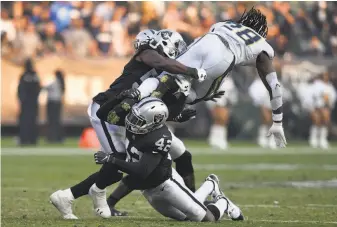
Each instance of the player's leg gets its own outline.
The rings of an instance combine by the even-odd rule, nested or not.
[[[109,165],[104,164],[99,172],[94,173],[84,180],[73,186],[65,190],[60,190],[52,194],[50,198],[52,202],[61,213],[65,219],[73,216],[71,206],[73,200],[88,194],[90,189],[97,180],[98,184],[102,187],[106,185],[110,185],[115,182],[119,181],[122,178],[115,168],[108,164]],[[122,152],[124,139],[123,134],[124,133],[123,129],[111,126],[106,123],[102,122],[96,115],[97,109],[99,108],[99,104],[93,103],[88,107],[88,114],[92,125],[96,133],[101,145],[103,151],[109,152],[116,151],[116,150]],[[102,191],[98,190],[97,194],[102,194]]]
[[[207,102],[207,105],[210,109],[212,113],[213,119],[213,123],[210,129],[208,140],[209,144],[213,147],[224,150],[227,149],[228,145],[227,138],[227,127],[229,119],[230,114],[229,110],[226,106],[227,102],[225,96],[223,96],[217,99],[216,98],[216,102],[210,101]],[[222,90],[221,87],[220,90]]]
[[[319,132],[320,130],[319,137],[319,144],[322,149],[327,149],[329,148],[328,135],[328,130],[330,123],[330,109],[327,107],[320,109],[320,113],[322,121],[321,124],[322,122]]]
[[[276,149],[276,145],[273,136],[269,136],[271,137],[267,138],[268,129],[272,123],[272,111],[270,107],[271,106],[262,105],[260,108],[262,120],[262,124],[259,129],[258,138],[258,144],[262,147],[268,147],[272,149]]]
[[[205,216],[207,212],[207,209],[202,202],[199,201],[195,196],[185,185],[182,179],[176,171],[172,168],[172,177],[159,186],[153,189],[143,191],[145,197],[156,210],[165,216],[181,221],[185,220],[196,221],[202,221]]]
[[[318,137],[319,139],[319,130],[321,123],[321,117],[317,109],[313,109],[310,114],[311,120],[312,120],[312,124],[309,133],[309,143],[311,147],[316,148],[317,148],[319,144],[318,141],[319,143]]]
[[[172,141],[171,145],[170,154],[176,165],[176,169],[177,171],[183,179],[183,180],[185,184],[190,190],[194,192],[195,190],[195,181],[194,170],[192,162],[192,157],[191,153],[187,150],[183,142],[172,133]]]

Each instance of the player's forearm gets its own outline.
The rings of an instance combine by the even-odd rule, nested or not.
[[[276,72],[273,72],[266,75],[264,81],[265,79],[264,83],[266,87],[269,92],[272,110],[272,118],[274,122],[281,123],[283,119],[283,112],[282,108],[283,104],[282,95],[282,90],[281,85],[278,80]]]
[[[114,159],[113,163],[117,165],[120,170],[124,172],[129,174],[138,176],[143,179],[146,179],[152,172],[157,166],[159,164],[161,157],[158,155],[153,155],[146,153],[144,153],[140,161],[138,162],[127,162],[123,160],[115,159]]]
[[[169,73],[174,74],[183,74],[189,76],[193,78],[198,78],[198,73],[196,68],[192,68],[184,65],[177,61],[173,59],[165,58],[165,61],[161,63],[160,69]]]

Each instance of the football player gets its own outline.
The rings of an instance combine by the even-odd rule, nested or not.
[[[330,123],[330,117],[331,111],[335,105],[336,97],[336,91],[335,89],[329,80],[329,72],[325,72],[318,78],[317,78],[306,88],[306,92],[302,96],[302,105],[305,110],[309,112],[312,120],[312,125],[309,132],[309,143],[311,147],[316,148],[329,149],[328,134],[328,130]]]
[[[266,18],[259,10],[253,8],[248,12],[243,14],[240,20],[236,22],[232,21],[228,21],[216,23],[210,28],[209,32],[191,44],[176,60],[191,67],[201,67],[205,69],[207,73],[207,79],[201,83],[198,83],[194,80],[181,75],[175,77],[179,79],[184,78],[189,81],[192,88],[186,101],[190,104],[194,104],[211,96],[218,90],[227,74],[237,65],[240,66],[251,65],[256,67],[259,75],[269,94],[271,103],[273,124],[269,130],[268,136],[273,135],[277,147],[286,147],[286,140],[282,124],[283,116],[282,107],[283,103],[282,98],[281,85],[278,80],[276,72],[273,66],[274,51],[265,39],[267,35],[268,30]],[[169,90],[168,86],[163,85],[169,80],[160,81],[155,93],[160,97]],[[169,73],[163,71],[162,76],[168,77]],[[149,91],[144,92],[149,94]],[[141,98],[143,96],[141,91]],[[147,87],[145,83],[144,87]]]
[[[203,69],[187,67],[173,59],[185,48],[185,44],[179,33],[169,30],[164,30],[160,33],[166,45],[162,46],[150,46],[149,42],[155,33],[153,30],[146,30],[137,35],[135,43],[136,53],[126,65],[121,76],[114,81],[106,91],[98,94],[94,98],[88,109],[88,114],[92,125],[100,142],[103,151],[108,153],[115,152],[115,156],[121,159],[125,159],[125,127],[118,125],[111,125],[99,119],[96,113],[99,108],[105,103],[110,103],[119,99],[115,98],[124,91],[133,87],[137,87],[142,81],[159,71],[164,70],[174,73],[181,73],[185,75],[190,76],[201,81],[205,79],[206,75]],[[103,165],[99,171],[91,175],[86,179],[66,190],[60,190],[52,194],[50,198],[52,203],[62,214],[64,219],[78,219],[72,212],[71,205],[73,200],[88,194],[90,188],[95,182],[99,188],[103,189],[112,184],[119,181],[122,177],[122,173],[118,172],[114,165],[108,163]],[[191,159],[191,155],[179,139],[173,136],[172,147],[172,151],[179,155],[173,155],[177,166],[177,171],[184,176],[190,188],[194,189],[194,173]],[[103,216],[120,215],[123,214],[111,208],[103,207],[99,215]],[[178,121],[193,117],[193,111],[186,111],[187,115],[181,115],[176,120]],[[91,190],[90,196],[94,194],[105,196],[105,191],[101,190]],[[97,201],[93,201],[95,208],[104,206]]]
[[[100,151],[95,154],[95,159],[97,164],[111,163],[116,166],[122,171],[129,174],[123,179],[121,183],[127,192],[137,189],[142,190],[145,197],[149,202],[158,212],[167,217],[182,221],[186,220],[195,221],[216,221],[220,219],[225,212],[234,220],[244,220],[243,216],[239,208],[228,199],[220,190],[218,177],[212,174],[208,177],[200,188],[194,193],[185,185],[183,180],[179,174],[172,168],[172,162],[169,152],[172,142],[172,135],[165,124],[169,114],[168,108],[163,101],[157,98],[149,97],[142,100],[133,106],[125,119],[126,131],[126,145],[127,157],[126,161],[114,157],[114,153],[108,154]],[[214,200],[206,207],[203,203],[210,194]],[[94,183],[93,187],[97,187]]]

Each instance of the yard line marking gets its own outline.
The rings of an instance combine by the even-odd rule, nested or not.
[[[337,224],[337,222],[335,221],[323,221],[305,220],[277,220],[259,219],[251,219],[247,218],[244,222],[255,222],[274,223],[294,223],[313,224]],[[129,219],[136,218],[137,218],[149,220],[164,221],[169,220],[173,220],[168,218],[163,217],[159,217],[143,216],[121,216],[119,217],[117,216],[113,218]],[[222,219],[219,221],[229,221],[233,222],[232,220],[228,219]],[[135,211],[137,210],[132,210]]]
[[[280,164],[270,163],[256,163],[252,164],[193,164],[194,168],[198,170],[207,170],[211,171],[216,170],[257,170],[261,171],[262,170],[275,170],[290,171],[304,169],[326,170],[337,170],[337,165],[323,165],[301,164],[288,164],[284,163]]]
[[[302,155],[309,154],[332,155],[337,155],[337,149],[332,149],[325,151],[310,148],[302,149],[305,147],[291,148],[287,148],[274,151],[266,149],[258,148],[231,148],[227,151],[222,151],[216,150],[209,148],[197,148],[195,147],[190,149],[192,154],[196,156],[211,156],[242,155],[277,155],[275,156],[284,155]],[[57,148],[39,148],[1,148],[1,155],[5,156],[6,155],[41,155],[46,156],[51,155],[55,156],[76,155],[93,155],[94,149],[69,148],[65,147]]]

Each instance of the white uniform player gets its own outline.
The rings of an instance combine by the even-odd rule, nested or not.
[[[184,78],[192,84],[190,93],[188,97],[188,102],[192,104],[210,97],[218,91],[223,80],[236,64],[242,66],[248,65],[255,66],[269,93],[273,112],[272,118],[274,122],[267,135],[274,135],[275,140],[277,147],[285,147],[286,141],[283,130],[282,123],[283,116],[282,109],[282,95],[281,86],[277,78],[276,72],[272,65],[272,60],[274,56],[274,52],[271,46],[266,42],[265,38],[267,34],[267,26],[266,17],[260,11],[253,8],[237,22],[229,21],[216,23],[211,27],[209,32],[192,43],[176,60],[190,67],[204,68],[207,74],[206,80],[201,83],[186,77]],[[164,71],[161,75],[170,74]],[[182,77],[179,77],[180,82]]]
[[[336,99],[336,91],[332,84],[328,80],[316,79],[313,83],[302,86],[298,94],[301,101],[303,109],[309,112],[313,121],[312,125],[309,132],[309,144],[315,148],[319,147],[325,149],[329,148],[329,144],[327,139],[328,135],[328,127],[330,123],[330,112],[334,107]]]

